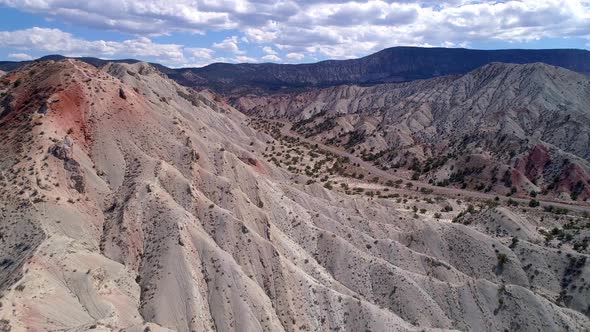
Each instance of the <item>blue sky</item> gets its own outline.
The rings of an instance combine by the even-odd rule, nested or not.
[[[140,1],[120,0],[0,0],[0,60],[27,60],[50,54],[61,54],[71,56],[92,56],[109,59],[130,58],[158,62],[171,67],[201,66],[214,62],[266,62],[289,63],[313,62],[326,59],[343,59],[363,56],[391,46],[462,47],[485,49],[516,48],[573,48],[588,49],[590,45],[590,0],[557,0],[481,1],[462,0],[424,1],[402,0],[345,1],[331,0],[175,0],[144,0]]]

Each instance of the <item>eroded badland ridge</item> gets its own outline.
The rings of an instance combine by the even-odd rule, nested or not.
[[[350,149],[378,152],[377,146],[411,152],[421,163],[437,149],[424,143],[437,134],[446,148],[459,153],[468,149],[473,160],[478,156],[470,138],[462,151],[457,129],[473,134],[484,125],[491,127],[476,142],[486,143],[479,154],[503,153],[503,146],[493,147],[494,140],[505,134],[504,144],[513,147],[527,146],[520,139],[535,137],[532,150],[517,151],[513,159],[541,149],[553,163],[567,159],[587,175],[587,145],[588,83],[584,77],[539,65],[516,67],[494,64],[466,76],[364,88],[346,86],[294,95],[241,99],[239,104],[246,113],[264,115],[264,119],[251,118],[230,106],[223,97],[207,90],[198,92],[179,85],[148,64],[107,64],[100,69],[76,60],[34,62],[2,77],[0,108],[0,304],[0,330],[125,331],[402,331],[447,330],[498,331],[507,330],[582,331],[590,326],[590,269],[588,264],[589,210],[580,200],[576,205],[540,199],[537,207],[522,198],[472,196],[465,190],[438,193],[421,167],[417,181],[391,171],[383,159],[356,160]],[[552,75],[552,80],[542,87],[522,81],[517,90],[511,73],[517,70],[540,76]],[[513,94],[509,113],[486,106],[508,94]],[[537,186],[542,198],[544,182],[533,183],[528,175],[521,183],[510,177],[516,187]],[[370,130],[358,144],[346,145],[360,128]],[[497,166],[511,167],[508,150]],[[569,119],[557,105],[568,99]],[[547,123],[564,125],[540,129],[540,116]],[[269,118],[292,120],[298,129]],[[572,87],[562,96],[562,80]],[[331,120],[335,126],[314,130]],[[545,182],[545,169],[537,176]]]
[[[590,197],[589,173],[590,169],[590,81],[587,76],[541,63],[521,65],[494,63],[466,74],[400,84],[377,85],[372,87],[344,86],[314,90],[302,93],[278,94],[266,96],[247,95],[234,97],[232,102],[246,114],[266,118],[290,121],[301,135],[326,143],[339,146],[385,170],[411,169],[414,178],[434,184],[474,189],[483,192],[510,193],[528,195],[532,192],[554,197],[584,201]]]

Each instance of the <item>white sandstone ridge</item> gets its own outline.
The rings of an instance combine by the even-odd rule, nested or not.
[[[99,70],[76,60],[38,62],[6,75],[11,87],[0,101],[0,304],[0,330],[23,331],[331,331],[513,330],[578,331],[589,328],[588,308],[590,272],[583,253],[547,248],[531,231],[540,220],[514,211],[490,209],[479,213],[488,225],[503,225],[508,233],[499,235],[480,223],[475,211],[471,224],[443,222],[427,216],[417,216],[393,200],[352,197],[316,185],[304,185],[289,172],[264,161],[262,154],[274,139],[246,125],[247,117],[224,103],[214,93],[192,91],[167,79],[148,64],[110,64]],[[513,235],[510,223],[518,223],[522,235],[517,247],[509,247]],[[559,223],[547,217],[546,228]],[[564,289],[561,280],[570,280]]]

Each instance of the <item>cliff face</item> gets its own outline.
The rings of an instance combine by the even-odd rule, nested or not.
[[[438,182],[447,180],[452,172],[449,168],[458,163],[464,163],[468,155],[475,154],[490,159],[489,171],[496,168],[493,175],[482,171],[480,182],[471,185],[489,185],[492,178],[499,179],[498,170],[515,167],[517,172],[539,145],[546,150],[548,157],[535,171],[515,180],[520,191],[551,191],[573,193],[577,197],[589,198],[588,177],[590,151],[587,147],[590,143],[590,82],[587,77],[561,68],[540,64],[517,65],[493,63],[466,74],[400,84],[386,84],[369,87],[341,86],[298,93],[257,96],[250,95],[232,98],[232,103],[247,114],[268,118],[291,120],[301,134],[344,147],[377,162],[385,168],[402,166],[410,167],[415,159],[422,163],[422,169],[417,168],[424,178]],[[575,164],[582,176],[573,181],[576,185],[562,185],[562,180],[569,172],[569,164]],[[436,164],[436,169],[423,170],[427,163]]]

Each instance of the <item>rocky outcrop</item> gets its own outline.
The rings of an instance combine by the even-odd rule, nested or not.
[[[61,141],[56,143],[50,147],[48,152],[57,158],[63,160],[64,169],[65,169],[68,175],[68,185],[82,194],[85,190],[85,180],[81,166],[73,157],[74,142],[68,135]]]
[[[533,182],[536,183],[544,177],[545,170],[552,162],[551,158],[550,153],[544,145],[538,144],[531,148],[529,152],[521,158],[516,161],[515,168],[519,169],[525,176]]]
[[[86,184],[85,180],[81,166],[78,162],[73,159],[69,159],[64,161],[64,169],[68,172],[69,176],[69,185],[80,193],[84,193]]]
[[[48,152],[57,158],[66,161],[70,160],[73,156],[73,147],[74,143],[72,139],[67,135],[63,140],[56,143],[49,148]]]
[[[126,100],[127,98],[127,96],[124,89],[122,88],[124,87],[120,87],[119,90],[119,97]]]

